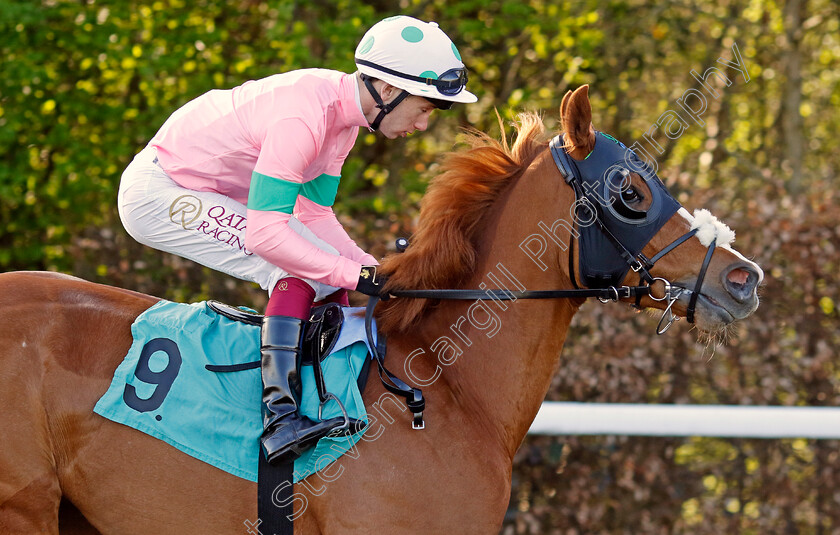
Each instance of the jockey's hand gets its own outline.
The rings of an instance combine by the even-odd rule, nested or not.
[[[387,281],[387,277],[378,273],[377,266],[363,266],[360,275],[359,280],[355,289],[357,291],[370,296],[380,297],[384,299],[388,298],[388,294],[382,294],[381,291]]]

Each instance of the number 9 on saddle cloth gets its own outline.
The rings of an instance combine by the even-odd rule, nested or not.
[[[162,300],[139,316],[132,325],[133,345],[115,372],[110,386],[97,403],[94,412],[155,437],[194,457],[234,475],[257,482],[257,466],[260,455],[259,437],[262,431],[260,408],[261,385],[259,375],[259,337],[261,316],[224,306],[211,307],[207,302],[184,304]],[[369,420],[361,395],[371,364],[370,350],[367,344],[363,318],[350,312],[338,329],[341,311],[337,310],[314,320],[321,327],[308,330],[309,342],[330,356],[317,358],[324,378],[316,378],[313,362],[301,366],[302,391],[300,412],[311,418],[335,418],[346,412],[351,422],[349,433],[323,439],[294,462],[294,481],[299,480],[326,467],[352,448],[367,430],[355,431]],[[342,409],[331,398],[332,393],[341,400]],[[222,308],[227,314],[217,313]]]

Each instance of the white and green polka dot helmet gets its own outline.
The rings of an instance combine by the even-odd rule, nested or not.
[[[459,52],[447,35],[433,22],[428,23],[408,16],[393,16],[385,19],[372,26],[362,38],[355,52],[355,61],[360,72],[416,95],[430,99],[461,103],[476,103],[477,97],[465,89],[467,74]]]

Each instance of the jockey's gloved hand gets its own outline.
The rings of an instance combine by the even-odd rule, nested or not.
[[[377,266],[363,266],[361,270],[360,276],[355,290],[369,296],[373,296],[387,299],[388,295],[380,293],[388,278],[377,272]]]

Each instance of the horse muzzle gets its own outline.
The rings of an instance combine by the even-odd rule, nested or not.
[[[744,260],[739,260],[722,269],[717,279],[717,284],[712,284],[713,278],[707,278],[707,283],[703,284],[697,298],[695,318],[698,328],[705,331],[712,331],[720,329],[733,322],[748,317],[757,309],[759,302],[757,289],[763,280],[764,274],[757,264]],[[688,306],[691,294],[691,290],[685,290],[677,300],[680,311]],[[694,287],[696,279],[681,281],[677,285],[688,289]]]

